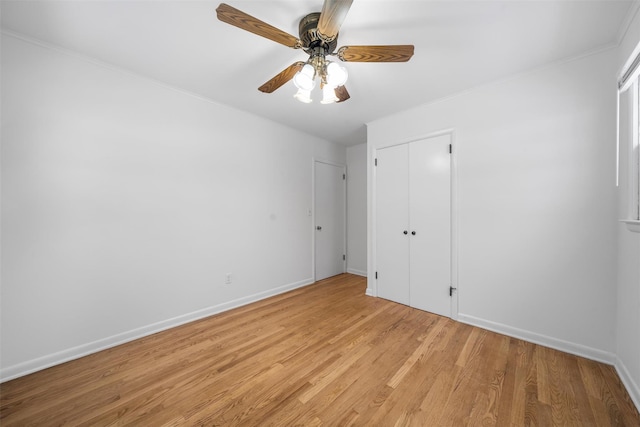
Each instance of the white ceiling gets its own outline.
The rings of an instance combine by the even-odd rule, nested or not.
[[[346,84],[352,98],[342,104],[320,105],[320,93],[314,93],[314,104],[302,104],[294,99],[295,88],[291,81],[272,94],[260,93],[257,88],[293,62],[308,59],[303,51],[292,49],[218,21],[215,11],[219,1],[131,1],[127,0],[77,1],[1,1],[2,29],[73,51],[230,106],[273,120],[334,142],[352,146],[366,141],[366,122],[552,62],[617,44],[637,7],[636,2],[615,0],[441,1],[355,0],[342,26],[338,45],[415,44],[415,55],[408,63],[344,63],[350,75]],[[251,1],[243,0],[225,0],[231,5],[297,37],[300,17],[322,8],[322,0]]]

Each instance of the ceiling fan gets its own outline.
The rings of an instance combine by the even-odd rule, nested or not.
[[[323,93],[322,103],[343,102],[351,97],[344,85],[347,78],[347,70],[337,63],[328,60],[326,56],[335,56],[345,62],[407,62],[414,54],[414,45],[343,46],[336,50],[339,31],[353,0],[324,0],[322,11],[308,14],[301,19],[299,25],[299,38],[270,25],[231,6],[221,3],[216,10],[218,19],[224,22],[294,49],[302,49],[310,56],[306,62],[297,61],[282,71],[258,88],[262,92],[271,93],[292,79],[299,90],[294,97],[303,102],[311,102],[310,94],[318,77]]]

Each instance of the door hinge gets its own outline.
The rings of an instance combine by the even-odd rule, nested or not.
[[[452,144],[449,144],[449,153],[452,153]]]
[[[378,273],[376,270],[375,275],[375,279],[378,279]]]
[[[345,179],[346,181],[346,174],[344,174],[342,176],[344,181]]]
[[[343,255],[343,261],[347,260],[346,259],[346,255],[344,253]]]
[[[458,289],[456,288],[455,288],[452,286],[450,286],[449,291],[450,297],[453,295],[453,291]]]
[[[377,166],[378,165],[377,158],[375,158],[374,161],[374,165]]]

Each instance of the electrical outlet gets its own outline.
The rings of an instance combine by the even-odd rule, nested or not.
[[[232,274],[230,273],[228,273],[225,275],[225,279],[224,283],[227,284],[231,284],[232,282]]]

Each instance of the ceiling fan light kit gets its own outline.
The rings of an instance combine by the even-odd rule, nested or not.
[[[295,95],[294,93],[294,98],[303,103],[311,103],[312,101],[311,95],[311,91],[309,90],[298,89],[298,90]]]
[[[311,92],[316,86],[316,76],[320,77],[322,91],[323,95],[322,104],[329,104],[340,101],[335,92],[336,88],[345,84],[348,74],[345,68],[334,62],[328,61],[323,57],[315,57],[311,63],[307,63],[294,75],[293,80],[294,85],[298,88],[298,92],[293,97],[304,103],[311,103]]]
[[[316,84],[315,79],[316,72],[314,68],[311,64],[308,63],[303,66],[301,70],[296,73],[293,79],[295,86],[299,89],[307,91],[310,91],[314,89]]]
[[[327,70],[327,83],[332,86],[335,87],[344,85],[346,82],[348,77],[348,73],[345,67],[343,67],[338,64],[334,62],[328,61]]]
[[[326,56],[337,56],[342,62],[407,62],[414,54],[414,45],[358,46],[344,46],[336,51],[339,30],[353,1],[354,0],[324,0],[322,11],[311,13],[303,17],[299,24],[299,39],[227,4],[221,3],[216,10],[218,19],[224,22],[294,49],[302,49],[310,56],[306,62],[297,61],[258,88],[261,92],[271,93],[289,81],[293,81],[298,90],[294,97],[304,103],[311,103],[311,91],[316,87],[316,78],[320,79],[320,87],[323,93],[322,104],[327,104],[346,101],[350,96],[345,86],[348,75],[347,70],[338,63],[327,60]]]
[[[334,103],[339,101],[339,100],[335,93],[335,87],[329,86],[330,85],[325,85],[322,90],[323,90],[323,99],[321,100],[321,104],[329,104]]]

